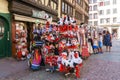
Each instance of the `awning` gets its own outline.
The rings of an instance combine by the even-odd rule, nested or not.
[[[34,18],[26,16],[16,14],[12,14],[14,15],[14,19],[16,20],[28,22],[34,22],[34,23],[39,20],[41,22],[39,23],[46,24],[47,20],[39,19]],[[52,22],[52,24],[56,24],[56,22]]]

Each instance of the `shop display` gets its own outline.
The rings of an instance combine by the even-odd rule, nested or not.
[[[82,24],[80,26],[80,32],[81,44],[80,42],[81,46],[81,54],[83,59],[87,59],[90,55],[88,46],[88,42],[86,36],[86,31],[87,33],[86,29],[86,25]]]
[[[22,60],[26,59],[26,56],[28,52],[27,47],[27,42],[26,37],[27,39],[27,33],[24,23],[16,23],[16,34],[15,39],[16,45],[16,49],[17,53],[16,51],[16,57],[18,60]]]
[[[59,64],[58,64],[59,66],[58,67],[60,72],[64,72],[65,74],[65,76],[67,76],[72,73],[74,73],[77,78],[81,77],[80,76],[79,71],[80,73],[80,64],[82,64],[81,54],[79,48],[80,48],[80,44],[78,40],[78,34],[77,36],[78,28],[79,28],[76,24],[75,25],[76,21],[68,16],[66,16],[63,20],[63,25],[58,26],[60,27],[60,33],[62,37],[61,41],[59,42],[60,54],[59,58],[62,58],[58,60]]]
[[[80,76],[80,68],[82,64],[83,61],[82,58],[87,57],[89,57],[89,55],[86,38],[85,37],[85,29],[83,28],[78,28],[80,27],[76,25],[76,23],[75,19],[68,16],[64,17],[59,20],[57,25],[52,24],[49,22],[46,23],[46,25],[42,26],[40,24],[36,24],[33,28],[33,40],[31,42],[31,52],[30,50],[31,56],[29,58],[30,68],[38,70],[38,68],[39,68],[44,65],[48,65],[48,68],[47,66],[46,71],[52,72],[57,71],[64,73],[65,73],[65,76],[69,76],[70,73],[75,74],[75,75],[78,79]],[[40,55],[37,55],[37,60],[36,57],[36,53]],[[35,51],[38,50],[37,52]],[[81,50],[82,48],[82,52]]]

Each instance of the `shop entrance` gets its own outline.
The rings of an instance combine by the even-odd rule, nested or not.
[[[2,17],[0,17],[0,57],[5,57],[7,53],[8,49],[7,51],[8,48],[7,47],[7,40],[9,40],[9,35],[8,28],[8,24],[4,18]],[[8,33],[8,34],[7,35],[7,33]]]

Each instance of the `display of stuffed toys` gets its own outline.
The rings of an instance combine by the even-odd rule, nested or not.
[[[59,72],[63,72],[67,73],[65,75],[69,73],[75,73],[75,75],[78,79],[80,77],[80,73],[79,75],[80,69],[80,64],[82,64],[81,53],[79,49],[81,44],[80,44],[82,41],[84,45],[85,39],[83,34],[85,33],[84,27],[80,29],[76,24],[76,20],[75,19],[68,16],[63,17],[65,18],[60,18],[57,25],[54,25],[47,21],[45,26],[38,29],[37,25],[33,30],[34,38],[33,42],[35,47],[37,43],[41,48],[42,46],[42,55],[44,56],[46,65],[49,65],[49,68],[47,68],[47,71],[51,71],[52,72],[56,70],[58,67],[59,71]],[[45,42],[41,45],[40,41]]]
[[[25,60],[27,56],[28,52],[27,47],[27,38],[26,40],[27,36],[27,33],[25,29],[23,28],[24,26],[22,23],[20,24],[16,24],[16,39],[15,37],[16,48],[17,52],[16,53],[16,58],[19,60]]]
[[[58,63],[59,71],[61,72],[65,72],[66,74],[64,75],[67,75],[71,73],[75,73],[76,77],[79,77],[80,76],[79,72],[80,72],[79,66],[80,66],[81,63],[82,65],[82,60],[80,56],[79,55],[78,51],[71,51],[73,50],[69,51],[67,52],[69,53],[65,52],[61,53],[61,55],[58,59]],[[71,72],[71,70],[72,70],[72,71]]]
[[[58,58],[58,67],[60,72],[64,72],[66,73],[65,75],[69,73],[71,73],[71,72],[76,74],[76,77],[80,77],[80,73],[79,75],[80,70],[79,68],[80,66],[78,65],[82,64],[82,61],[81,56],[78,55],[81,55],[79,51],[79,47],[80,43],[79,44],[80,40],[77,38],[79,38],[78,36],[79,32],[78,34],[79,29],[77,25],[76,27],[76,23],[75,19],[68,16],[67,16],[62,19],[60,19],[58,25],[60,30],[59,31],[61,38],[58,44],[59,46],[59,52],[60,56]]]

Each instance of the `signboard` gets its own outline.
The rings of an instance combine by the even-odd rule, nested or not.
[[[40,18],[42,19],[46,19],[50,16],[44,11],[42,11],[32,10],[32,17]]]

